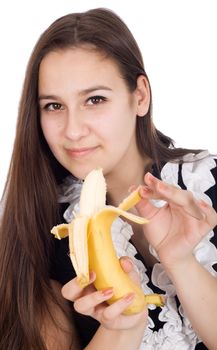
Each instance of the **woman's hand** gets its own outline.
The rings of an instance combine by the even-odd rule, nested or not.
[[[143,199],[138,203],[137,208],[139,214],[151,220],[148,224],[144,226],[144,232],[145,236],[148,241],[156,251],[161,262],[168,266],[172,266],[178,262],[183,261],[190,257],[194,248],[206,234],[216,226],[217,222],[217,214],[213,208],[202,200],[195,199],[190,191],[180,189],[174,186],[161,181],[149,173],[147,173],[144,178],[145,186],[141,188],[140,193]],[[159,199],[167,202],[163,207],[158,208],[152,204],[151,199]]]
[[[82,289],[78,284],[76,278],[75,278],[62,287],[62,295],[67,299],[74,302],[74,307],[76,311],[82,314],[91,316],[102,324],[105,328],[115,330],[120,330],[133,328],[142,323],[145,324],[147,317],[147,309],[138,314],[127,316],[122,314],[124,310],[128,307],[133,300],[134,294],[128,294],[121,299],[111,305],[107,305],[106,301],[112,297],[113,291],[111,287],[105,290],[97,291],[93,285],[96,276],[93,271],[90,275],[90,284],[86,288]],[[134,281],[138,282],[138,276],[133,268],[133,264],[129,258],[121,258],[120,260],[122,267],[130,276]]]

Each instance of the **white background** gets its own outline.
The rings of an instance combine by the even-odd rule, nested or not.
[[[217,13],[215,0],[134,0],[130,1],[104,0],[39,0],[35,1],[27,0],[2,0],[0,7],[0,106],[1,125],[0,130],[0,197],[2,193],[9,165],[15,132],[18,106],[27,62],[34,45],[40,34],[57,18],[70,12],[77,12],[96,7],[107,7],[119,14],[132,31],[142,51],[146,69],[151,82],[154,106],[153,113],[155,124],[159,129],[174,139],[176,144],[184,147],[201,148],[209,149],[213,153],[217,153],[216,130],[217,101],[216,97],[217,73]]]

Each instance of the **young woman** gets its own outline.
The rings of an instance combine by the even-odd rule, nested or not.
[[[67,349],[75,333],[71,330],[74,321],[83,347],[87,349],[104,349],[109,346],[115,349],[215,349],[217,342],[216,322],[217,318],[217,285],[216,272],[217,254],[216,245],[217,203],[216,199],[217,159],[206,152],[175,148],[172,139],[163,134],[154,127],[151,115],[151,91],[140,51],[130,31],[118,16],[106,9],[96,9],[83,13],[70,14],[57,20],[43,33],[34,49],[28,65],[20,106],[14,150],[4,197],[4,205],[1,226],[0,262],[2,269],[0,280],[0,305],[1,349],[43,349],[43,340],[48,348]],[[68,240],[55,241],[50,234],[50,228],[64,220],[70,221],[77,206],[82,180],[90,170],[99,166],[103,168],[108,188],[107,204],[118,205],[132,186],[143,185],[141,191],[142,199],[135,210],[151,220],[143,229],[118,219],[113,226],[112,235],[119,255],[129,255],[135,263],[140,273],[144,293],[153,291],[165,294],[167,300],[163,309],[150,307],[148,324],[144,331],[146,313],[130,317],[122,317],[121,312],[133,300],[131,294],[113,306],[106,307],[102,302],[111,296],[111,291],[95,292],[91,286],[85,291],[80,291],[76,285],[75,274],[68,256]],[[71,305],[69,313],[61,297],[59,283],[64,286],[61,294],[68,300],[75,301],[75,313]]]

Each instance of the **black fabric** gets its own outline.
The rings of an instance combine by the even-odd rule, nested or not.
[[[50,274],[51,278],[58,281],[62,286],[68,282],[76,276],[75,272],[68,254],[69,250],[68,245],[68,237],[61,240],[53,239],[56,241],[54,242],[55,248],[54,256],[52,259],[53,263]],[[85,347],[89,342],[95,333],[99,325],[97,321],[88,316],[86,316],[79,314],[74,310],[72,302],[69,302],[72,312],[75,323],[76,328],[78,332],[81,342],[82,347]]]

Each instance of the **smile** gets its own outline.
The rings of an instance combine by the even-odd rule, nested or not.
[[[82,148],[68,149],[66,150],[69,156],[74,159],[78,159],[89,155],[95,151],[99,146],[94,146],[96,147],[86,147]]]

